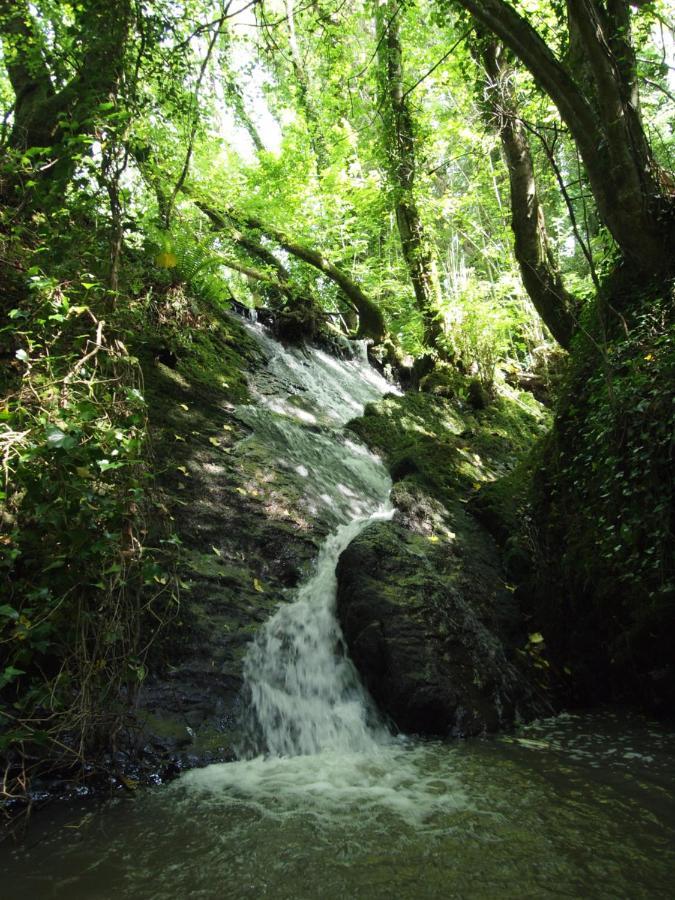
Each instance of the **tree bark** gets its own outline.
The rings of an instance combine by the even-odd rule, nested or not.
[[[357,336],[361,338],[369,338],[378,343],[383,341],[387,333],[385,320],[380,307],[367,297],[358,284],[320,252],[292,240],[281,231],[269,225],[262,223],[250,216],[241,220],[250,228],[258,229],[273,238],[284,250],[320,271],[336,284],[350,303],[356,308],[359,316],[359,325]]]
[[[307,73],[298,44],[295,26],[294,7],[294,0],[285,0],[286,18],[288,26],[289,45],[293,70],[295,77],[298,99],[306,120],[312,149],[315,157],[317,174],[320,175],[327,167],[329,163],[329,155],[321,126],[319,114],[313,100],[310,80]]]
[[[524,285],[535,308],[554,337],[562,347],[568,349],[575,327],[574,309],[577,304],[565,288],[548,236],[544,211],[539,199],[532,157],[526,132],[519,118],[514,95],[508,82],[509,74],[502,47],[495,41],[482,42],[480,55],[487,76],[486,97],[492,118],[498,130],[509,174],[511,202],[511,223],[515,241],[515,252]]]
[[[224,88],[225,96],[233,111],[235,118],[248,134],[257,152],[259,153],[265,150],[265,145],[246,107],[241,90],[234,81],[230,80],[225,83]]]
[[[619,0],[612,0],[608,7],[617,14],[605,16],[596,0],[567,0],[568,17],[588,55],[589,87],[585,90],[576,82],[526,19],[504,0],[455,0],[515,53],[555,104],[578,146],[601,217],[624,255],[638,271],[664,273],[672,271],[675,257],[675,191],[672,178],[654,163],[634,101],[634,92],[626,94],[626,67],[631,61],[619,62],[615,53],[624,41],[630,47],[630,41],[617,25]]]
[[[227,236],[253,256],[260,260],[271,269],[275,271],[279,283],[287,285],[290,281],[290,274],[286,268],[269,249],[236,226],[231,218],[221,214],[211,206],[199,200],[194,200],[195,204],[209,219],[216,230],[227,232]]]
[[[425,342],[432,346],[436,344],[442,330],[438,316],[440,305],[440,287],[433,254],[414,196],[416,165],[414,126],[403,84],[402,49],[396,16],[399,8],[391,0],[376,4],[376,32],[380,70],[384,147],[388,160],[389,177],[393,195],[395,212],[402,252],[413,288],[417,305],[423,317]]]

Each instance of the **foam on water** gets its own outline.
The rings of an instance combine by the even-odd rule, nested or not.
[[[392,818],[411,827],[431,826],[440,815],[445,819],[460,810],[472,809],[472,805],[453,766],[448,765],[447,748],[443,748],[443,766],[439,765],[438,748],[432,744],[414,744],[399,740],[391,740],[386,743],[372,746],[366,752],[326,751],[316,755],[285,758],[258,757],[254,759],[216,765],[187,773],[171,789],[189,800],[216,806],[227,804],[250,809],[265,817],[282,820],[298,815],[315,817],[326,827],[357,817],[361,827],[371,829],[385,828]]]
[[[360,752],[371,751],[389,740],[389,733],[380,723],[375,709],[364,691],[347,651],[335,610],[337,583],[335,569],[340,553],[369,522],[391,517],[394,509],[385,504],[366,519],[357,519],[340,527],[326,541],[321,551],[314,576],[299,590],[295,603],[282,606],[264,626],[247,653],[244,665],[244,675],[251,701],[251,710],[260,734],[262,746],[273,756],[291,756],[315,754],[325,751]]]
[[[382,461],[354,439],[346,439],[341,425],[362,412],[364,404],[393,389],[363,358],[337,359],[315,348],[285,348],[257,326],[250,326],[268,355],[267,369],[256,375],[250,387],[259,404],[238,409],[238,416],[253,430],[236,451],[245,454],[251,446],[264,445],[266,458],[275,460],[300,485],[307,509],[321,514],[334,528],[320,551],[313,574],[297,592],[294,602],[282,605],[255,637],[244,660],[245,696],[248,701],[249,736],[241,755],[254,756],[261,751],[272,757],[290,757],[326,753],[368,753],[390,742],[390,736],[361,684],[348,654],[336,615],[336,566],[340,555],[355,536],[372,522],[394,515],[388,499],[392,483]],[[262,773],[265,767],[257,764],[253,770]]]

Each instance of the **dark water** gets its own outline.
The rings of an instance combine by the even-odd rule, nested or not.
[[[250,898],[490,898],[494,897],[675,898],[675,734],[644,720],[609,712],[595,715],[566,715],[525,727],[512,736],[447,744],[394,741],[366,754],[328,753],[290,759],[256,760],[213,766],[188,774],[170,786],[119,798],[97,808],[85,804],[46,810],[34,823],[23,847],[0,846],[1,897],[13,900],[40,898]]]

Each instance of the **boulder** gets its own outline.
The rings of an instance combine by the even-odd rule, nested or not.
[[[520,619],[512,594],[504,584],[497,550],[488,533],[461,508],[452,511],[444,530],[423,514],[424,499],[408,497],[393,521],[370,524],[344,551],[338,563],[338,614],[350,653],[364,683],[383,713],[405,732],[439,735],[475,735],[510,725],[517,714],[526,717],[537,710],[536,691],[526,671],[513,663],[516,646],[522,642]]]

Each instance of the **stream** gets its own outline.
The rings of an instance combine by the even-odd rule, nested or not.
[[[261,628],[244,658],[246,720],[237,761],[189,771],[167,786],[142,790],[96,805],[86,800],[49,808],[35,819],[24,845],[0,847],[0,896],[8,900],[140,898],[280,898],[303,900],[314,898],[671,897],[675,895],[675,733],[637,716],[612,710],[580,715],[568,713],[520,727],[514,734],[453,742],[428,741],[392,734],[363,688],[348,655],[335,612],[335,565],[341,552],[370,521],[392,516],[390,479],[382,462],[342,428],[346,422],[391,388],[362,358],[341,361],[319,350],[285,349],[257,326],[250,326],[269,357],[266,369],[254,377],[251,387],[256,404],[237,411],[252,433],[236,450],[263,445],[302,488],[305,506],[332,527],[310,576]]]

